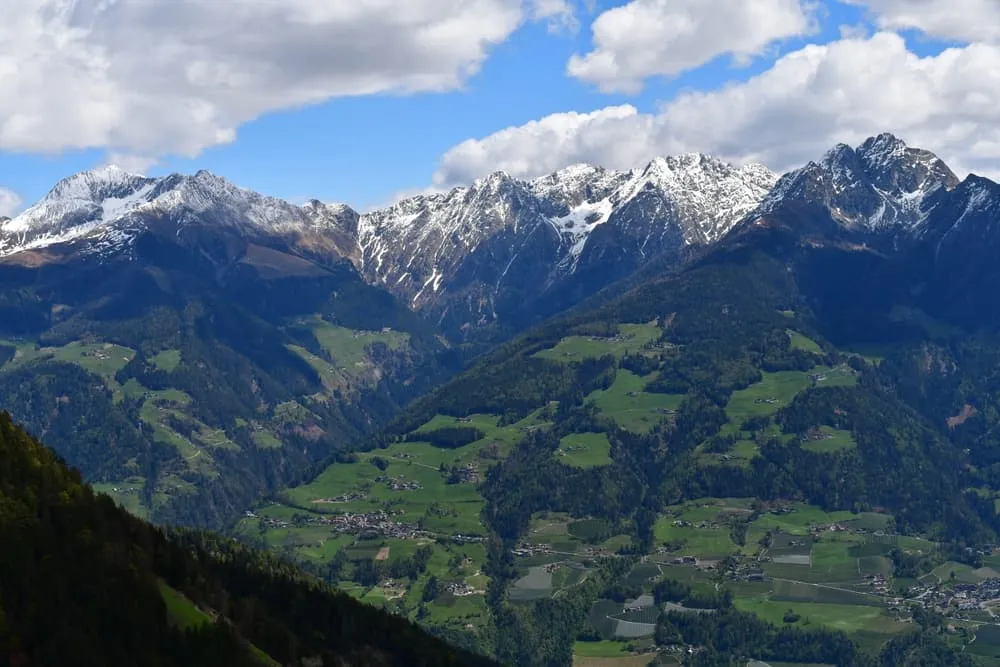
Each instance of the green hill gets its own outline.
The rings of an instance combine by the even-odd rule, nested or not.
[[[949,376],[912,363],[931,340],[925,326],[898,319],[898,304],[870,299],[841,310],[831,307],[830,283],[861,300],[868,281],[885,268],[856,248],[801,243],[785,230],[753,230],[692,261],[685,269],[600,298],[499,348],[438,390],[418,400],[365,451],[339,458],[309,483],[288,490],[239,524],[240,535],[301,561],[358,598],[395,611],[518,664],[569,664],[577,638],[636,643],[635,651],[662,642],[656,611],[622,611],[625,600],[651,593],[656,581],[683,581],[699,594],[727,590],[738,612],[804,632],[801,645],[827,646],[826,659],[804,660],[802,651],[757,647],[775,661],[859,664],[916,627],[907,607],[892,612],[893,600],[935,567],[960,561],[980,569],[999,528],[988,448],[959,446],[965,437],[928,409],[945,390],[938,381]],[[921,394],[897,387],[901,373],[920,376]],[[870,347],[875,337],[883,362],[850,351]],[[961,404],[943,411],[975,422]],[[981,391],[955,380],[951,391]],[[876,575],[887,580],[883,592],[875,592]],[[850,661],[837,651],[852,646]],[[979,426],[980,439],[995,431]]]
[[[246,243],[208,225],[199,239],[185,241],[165,233],[149,233],[131,257],[111,257],[97,264],[75,259],[35,268],[0,261],[0,404],[31,432],[41,436],[90,481],[138,514],[159,522],[221,529],[261,496],[298,480],[310,465],[386,423],[406,403],[450,374],[447,348],[432,329],[383,290],[367,285],[342,259],[314,260],[308,272],[292,270],[305,260],[286,254],[289,272],[248,265]]]
[[[4,412],[0,417],[0,578],[0,665],[120,665],[124,666],[211,665],[487,665],[489,661],[455,649],[427,635],[411,623],[356,602],[299,573],[292,566],[229,539],[196,532],[164,532],[122,510],[112,499],[83,484],[78,472],[64,465],[51,451],[23,433]]]

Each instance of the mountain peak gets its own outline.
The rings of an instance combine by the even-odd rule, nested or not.
[[[857,148],[857,152],[863,155],[871,155],[875,154],[888,155],[898,155],[904,152],[908,147],[904,141],[893,134],[889,132],[884,132],[868,138]]]
[[[147,180],[143,176],[129,172],[115,165],[108,165],[85,171],[65,177],[56,184],[44,198],[43,202],[71,199],[88,200],[98,200],[121,193],[123,189],[127,189]]]
[[[506,170],[500,169],[489,173],[489,174],[474,181],[473,187],[486,185],[489,186],[501,183],[506,183],[515,180]]]
[[[908,229],[921,224],[926,218],[925,202],[938,190],[952,190],[959,182],[954,173],[933,152],[909,146],[894,134],[886,132],[868,138],[855,148],[841,142],[829,150],[819,162],[810,162],[804,167],[785,175],[761,205],[757,215],[772,213],[786,206],[810,205],[825,209],[837,224],[852,229],[895,233],[899,227]]]

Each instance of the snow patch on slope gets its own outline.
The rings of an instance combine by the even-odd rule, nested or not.
[[[569,241],[569,253],[575,258],[579,257],[590,235],[596,227],[606,222],[613,211],[613,206],[610,200],[606,198],[596,202],[584,202],[572,208],[567,216],[551,219],[550,223],[560,236]]]

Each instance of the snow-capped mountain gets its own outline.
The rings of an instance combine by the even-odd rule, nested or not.
[[[928,214],[928,205],[939,191],[950,191],[958,185],[959,179],[942,160],[929,151],[910,147],[892,134],[885,133],[868,139],[856,148],[839,143],[818,162],[812,162],[783,176],[764,200],[756,213],[758,217],[772,215],[790,206],[807,204],[820,209],[842,228],[859,232],[893,236],[901,234],[905,236],[917,233]]]
[[[470,185],[443,193],[409,198],[385,209],[362,215],[359,224],[360,269],[369,281],[385,287],[434,319],[467,327],[531,311],[546,315],[636,269],[646,258],[716,241],[761,201],[778,178],[760,164],[738,168],[708,156],[691,154],[654,160],[641,170],[615,171],[588,165],[575,165],[531,181],[522,181],[499,171]]]
[[[0,224],[0,257],[28,250],[73,244],[84,255],[116,254],[128,251],[137,237],[155,221],[170,220],[180,237],[185,227],[208,221],[216,227],[233,231],[250,238],[261,235],[277,237],[328,236],[339,220],[333,208],[324,208],[321,215],[314,214],[311,210],[240,188],[204,170],[191,176],[173,175],[160,178],[151,178],[129,173],[114,165],[74,175],[59,182],[42,200],[19,215]]]
[[[141,238],[152,236],[185,246],[223,275],[246,267],[275,276],[353,267],[365,282],[389,292],[451,336],[467,338],[486,325],[509,333],[576,303],[657,258],[659,269],[682,260],[688,249],[711,246],[734,230],[774,223],[815,238],[834,238],[894,252],[917,248],[925,255],[958,257],[971,238],[980,247],[1000,247],[1000,230],[996,230],[996,184],[973,176],[963,182],[933,153],[908,146],[892,134],[881,134],[854,148],[838,144],[820,159],[779,178],[761,165],[734,166],[699,153],[655,159],[639,170],[617,171],[589,165],[574,165],[534,180],[520,180],[501,171],[447,192],[410,197],[385,208],[361,214],[346,205],[311,201],[301,206],[239,188],[210,172],[150,178],[108,167],[71,176],[57,184],[45,198],[13,219],[0,220],[0,262],[17,263],[25,251],[40,251],[21,263],[37,264],[52,257],[129,258]]]
[[[45,198],[13,219],[0,222],[0,258],[39,249],[69,249],[82,256],[116,256],[128,252],[146,231],[168,228],[178,239],[222,230],[265,245],[275,243],[309,259],[350,260],[369,283],[383,287],[452,332],[512,317],[546,315],[574,302],[632,271],[650,257],[716,241],[760,202],[778,179],[759,164],[739,168],[700,154],[655,159],[643,169],[616,171],[579,164],[528,182],[499,172],[449,192],[409,198],[383,209],[361,214],[345,205],[311,201],[301,206],[239,188],[210,172],[150,178],[108,167],[74,175],[58,183]]]

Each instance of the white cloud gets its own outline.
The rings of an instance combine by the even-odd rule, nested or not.
[[[571,0],[531,0],[531,16],[533,20],[542,21],[547,21],[550,32],[558,32],[562,30],[575,31],[579,28],[579,24],[574,6]]]
[[[4,0],[0,5],[0,150],[43,152],[95,147],[129,155],[158,157],[167,154],[192,156],[207,147],[232,141],[238,126],[267,112],[313,104],[338,96],[454,90],[479,69],[492,47],[506,40],[534,8],[537,17],[557,21],[559,8],[549,2],[527,6],[527,0],[230,0]]]
[[[880,32],[868,38],[846,39],[824,45],[811,45],[783,57],[769,70],[745,82],[730,84],[716,91],[683,93],[653,114],[639,112],[631,106],[610,107],[587,114],[556,114],[479,139],[465,141],[444,154],[434,181],[439,185],[466,182],[500,168],[526,179],[581,161],[619,168],[640,166],[654,156],[691,151],[706,152],[735,162],[760,161],[778,171],[793,168],[818,157],[837,142],[857,143],[881,131],[893,131],[911,144],[933,150],[960,172],[972,170],[985,175],[994,174],[1000,161],[1000,47],[976,44],[921,58],[907,50],[904,40],[894,33]]]
[[[814,27],[810,10],[799,0],[633,0],[627,4],[603,12],[592,25],[594,48],[589,54],[572,56],[567,65],[568,75],[597,84],[602,91],[633,93],[641,90],[644,80],[652,76],[673,76],[698,67],[722,55],[731,54],[737,64],[745,64],[779,40],[809,33]]]
[[[590,113],[571,112],[554,114],[521,126],[507,128],[482,139],[467,140],[449,150],[442,158],[433,180],[438,187],[464,183],[496,170],[503,170],[516,177],[528,178],[548,173],[573,163],[588,162],[610,167],[630,167],[637,155],[645,151],[645,144],[653,133],[655,119],[648,115],[641,114],[631,104],[604,108]]]
[[[21,210],[22,200],[18,194],[11,190],[6,188],[0,187],[0,216],[10,217]]]
[[[876,23],[880,28],[894,30],[915,29],[934,37],[962,42],[1000,42],[1000,3],[996,0],[843,0],[849,4],[865,6],[876,15]]]

